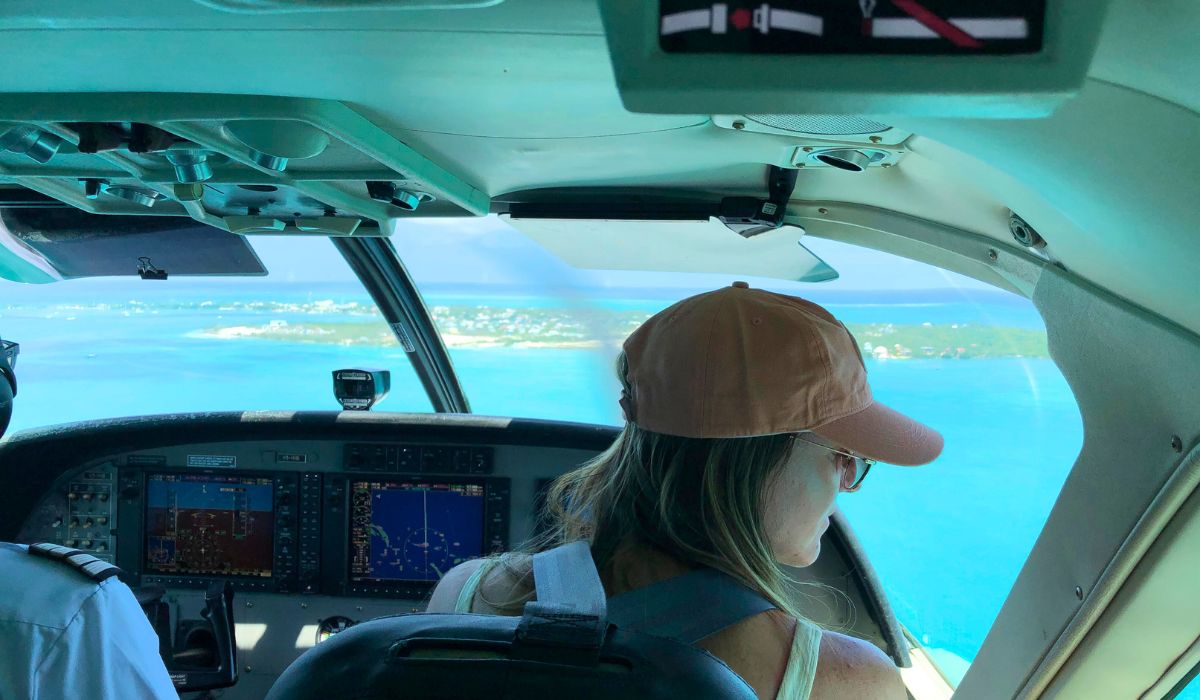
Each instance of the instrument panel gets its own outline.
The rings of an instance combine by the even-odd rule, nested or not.
[[[525,514],[514,524],[511,494],[515,477],[528,512],[547,478],[573,467],[595,452],[553,449],[542,467],[531,467],[528,448],[519,462],[509,462],[506,447],[403,443],[289,444],[285,446],[267,443],[190,445],[118,455],[71,471],[44,497],[18,536],[21,541],[51,541],[85,551],[121,566],[128,584],[202,589],[215,578],[232,581],[235,590],[423,600],[444,573],[461,562],[505,550],[529,534],[533,526]]]
[[[203,642],[205,590],[216,581],[231,583],[239,676],[235,685],[218,692],[228,700],[263,697],[279,674],[308,648],[358,622],[392,614],[420,612],[438,578],[458,562],[518,547],[546,525],[538,519],[550,480],[595,457],[613,441],[617,431],[607,427],[469,416],[367,415],[288,412],[178,415],[105,421],[15,436],[0,445],[0,540],[57,542],[118,564],[129,586],[162,587],[177,653],[195,654],[192,637]],[[817,564],[795,574],[801,580],[823,584],[804,593],[814,620],[874,640],[903,663],[908,655],[895,622],[848,529],[837,519]]]
[[[221,691],[224,698],[261,698],[278,675],[306,649],[358,622],[384,615],[420,611],[440,576],[459,562],[512,548],[534,533],[537,490],[549,479],[593,457],[611,435],[582,435],[581,448],[507,443],[501,433],[488,436],[498,442],[484,444],[407,436],[397,439],[340,440],[313,429],[313,439],[269,439],[196,442],[98,455],[63,469],[32,505],[13,539],[20,542],[50,541],[79,549],[118,565],[128,585],[166,588],[174,629],[187,629],[203,607],[204,590],[215,581],[230,581],[235,591],[234,614],[240,676],[236,685]]]

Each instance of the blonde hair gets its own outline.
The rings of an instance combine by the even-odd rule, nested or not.
[[[763,522],[764,493],[788,458],[795,441],[791,434],[738,438],[696,439],[653,433],[628,422],[611,447],[578,468],[558,478],[550,488],[542,515],[550,528],[521,552],[500,556],[501,563],[514,583],[513,591],[525,587],[528,592],[503,601],[483,601],[502,612],[516,612],[534,594],[528,590],[528,554],[580,539],[589,541],[597,569],[604,572],[621,549],[633,543],[649,545],[687,565],[711,567],[732,576],[792,616],[800,617],[788,592],[788,576],[774,558]],[[617,360],[617,373],[627,392],[627,361],[623,352]]]

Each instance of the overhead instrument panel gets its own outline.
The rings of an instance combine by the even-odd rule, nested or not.
[[[242,235],[389,236],[395,220],[418,212],[440,216],[481,215],[489,210],[488,196],[340,102],[263,96],[171,94],[90,94],[10,94],[0,106],[0,207],[53,207],[57,202],[93,214],[190,218],[224,231]],[[18,281],[44,282],[55,276],[81,276],[76,270],[57,270],[53,260],[26,259]],[[0,254],[6,245],[0,235]]]
[[[874,114],[1004,118],[1045,116],[1080,89],[1097,43],[1107,0],[737,0],[660,0],[644,3],[631,0],[601,0],[601,9],[621,95],[627,109],[647,113],[770,114]]]
[[[756,4],[733,2],[700,2],[696,0],[660,0],[659,44],[665,52],[702,53],[899,54],[958,55],[1018,54],[1038,53],[1041,49],[1047,0],[860,0],[856,3],[845,0],[775,0]]]

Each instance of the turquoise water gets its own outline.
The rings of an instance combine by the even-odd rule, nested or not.
[[[1042,359],[868,361],[869,376],[877,398],[942,430],[947,450],[935,464],[915,470],[878,465],[859,493],[843,496],[841,502],[884,583],[900,620],[931,649],[950,675],[957,676],[976,653],[1021,566],[1082,443],[1082,427],[1071,392],[1052,362]],[[95,418],[181,411],[264,409],[336,409],[329,372],[339,367],[374,366],[393,370],[393,392],[379,408],[395,411],[429,411],[429,405],[400,347],[318,345],[250,339],[213,339],[188,335],[212,326],[261,325],[273,320],[322,324],[373,319],[353,311],[370,305],[359,288],[341,284],[315,289],[264,281],[232,286],[188,282],[155,288],[127,283],[81,287],[65,284],[43,289],[6,284],[0,291],[0,336],[22,343],[14,429]],[[620,418],[612,369],[615,346],[596,349],[452,349],[452,357],[474,412],[615,424]],[[885,293],[813,294],[843,321],[857,323],[965,323],[1037,328],[1042,322],[1026,300],[991,292]],[[673,301],[656,294],[601,292],[564,299],[433,293],[428,304],[521,308],[562,306],[655,312]],[[287,310],[277,304],[259,309],[220,310],[233,299],[311,304],[306,310]],[[317,314],[310,302],[333,301]],[[361,307],[336,307],[354,301]]]
[[[878,465],[861,491],[841,496],[841,506],[855,528],[888,591],[897,616],[924,644],[964,659],[973,658],[1037,536],[1082,443],[1082,425],[1075,402],[1061,374],[1050,360],[998,360],[871,362],[868,373],[877,398],[943,431],[947,443],[943,454],[934,464],[915,469]]]
[[[1174,700],[1200,700],[1200,676],[1197,676],[1174,697]]]

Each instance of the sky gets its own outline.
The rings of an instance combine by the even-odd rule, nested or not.
[[[467,219],[413,220],[400,224],[392,239],[408,269],[422,286],[474,285],[531,286],[559,283],[571,286],[606,287],[704,287],[728,285],[730,276],[689,273],[645,273],[618,271],[585,271],[570,267],[533,241],[494,216]],[[973,279],[893,255],[825,239],[804,236],[801,243],[839,271],[839,280],[811,285],[827,290],[995,289]],[[329,260],[326,240],[297,241],[279,237],[257,237],[250,240],[275,280],[346,281],[355,279],[346,265]]]
[[[496,216],[448,219],[412,219],[399,224],[391,239],[419,287],[427,293],[487,292],[486,287],[521,295],[561,296],[573,290],[619,294],[632,290],[639,295],[678,297],[723,286],[742,278],[753,286],[801,296],[831,292],[909,291],[916,290],[996,291],[987,284],[925,264],[878,251],[805,235],[800,242],[841,274],[837,280],[818,283],[801,283],[736,274],[716,274],[580,270],[569,265]],[[281,282],[317,284],[330,283],[357,283],[355,276],[328,239],[321,237],[260,236],[247,238],[268,270],[267,277],[172,277],[166,282],[144,281],[131,277],[82,279],[48,285],[24,285],[0,279],[0,295],[10,301],[51,297],[76,298],[92,289],[149,291],[148,285],[215,287],[272,285]],[[805,269],[807,256],[787,238],[772,251],[776,255],[790,255],[794,249],[800,269]],[[675,250],[697,239],[688,236],[658,247],[659,255],[670,257]],[[636,237],[625,243],[635,259],[644,248]],[[570,233],[582,245],[590,244],[593,233]],[[709,235],[722,242],[723,228]]]

